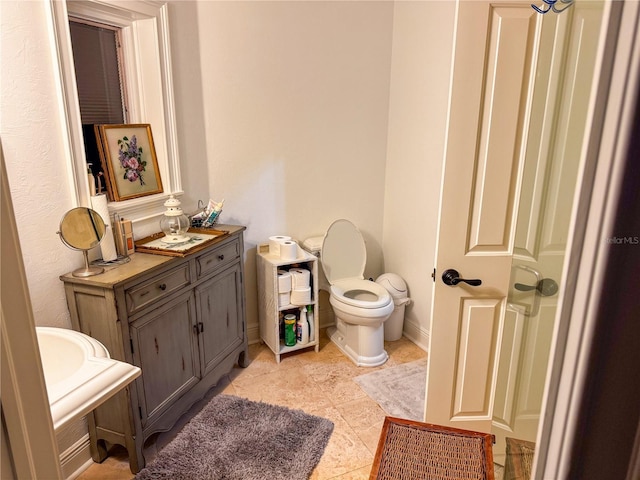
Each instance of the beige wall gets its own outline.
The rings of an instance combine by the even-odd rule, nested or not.
[[[431,274],[435,263],[434,258],[448,101],[448,90],[452,50],[455,1],[436,1],[431,2],[395,2],[389,114],[385,185],[384,226],[382,246],[385,271],[399,274],[406,281],[412,302],[405,310],[405,334],[427,349],[433,285]]]
[[[367,241],[369,258],[366,275],[377,276],[382,270],[381,243],[384,201],[384,184],[393,9],[392,2],[198,2],[197,7],[197,24],[183,25],[191,39],[175,57],[189,54],[184,47],[199,51],[199,71],[190,78],[180,78],[185,100],[195,91],[205,109],[193,112],[202,122],[204,149],[199,155],[208,162],[210,196],[226,200],[222,221],[246,225],[248,327],[257,326],[255,266],[255,246],[275,234],[285,234],[301,240],[324,232],[334,219],[349,218],[361,229]],[[180,3],[172,7],[172,21],[187,15]]]

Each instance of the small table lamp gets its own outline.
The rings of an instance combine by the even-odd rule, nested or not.
[[[164,215],[160,221],[160,228],[166,234],[162,241],[175,244],[179,243],[183,243],[189,240],[189,236],[185,235],[190,225],[190,222],[187,216],[185,215],[180,207],[181,202],[172,195],[169,198],[163,205],[168,208],[164,213]]]

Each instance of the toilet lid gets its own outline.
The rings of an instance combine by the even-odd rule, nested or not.
[[[321,261],[324,272],[329,283],[332,284],[338,280],[348,278],[363,278],[364,269],[366,264],[366,249],[363,237],[355,225],[347,220],[341,219],[335,221],[329,228],[323,240]]]

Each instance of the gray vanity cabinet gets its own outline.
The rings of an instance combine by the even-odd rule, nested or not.
[[[243,227],[221,225],[216,228],[230,232],[198,252],[181,257],[172,257],[139,253],[132,254],[130,262],[116,267],[108,267],[103,274],[80,279],[69,274],[62,275],[73,327],[101,341],[107,348],[113,358],[134,364],[142,369],[142,376],[88,415],[91,452],[94,460],[100,462],[106,458],[108,446],[119,443],[127,448],[132,472],[136,473],[144,466],[143,445],[153,433],[169,430],[184,413],[237,364],[245,366],[247,350],[243,269]]]

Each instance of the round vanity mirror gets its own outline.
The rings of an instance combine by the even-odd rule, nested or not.
[[[72,272],[73,276],[84,277],[100,274],[105,270],[101,267],[89,266],[88,257],[88,250],[98,246],[106,231],[106,226],[101,216],[95,211],[89,208],[81,207],[77,207],[67,212],[63,217],[61,221],[59,234],[62,242],[70,248],[76,250],[83,251],[85,263],[85,267]]]

